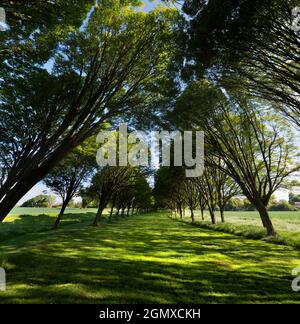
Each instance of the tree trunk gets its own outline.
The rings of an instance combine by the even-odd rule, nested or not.
[[[98,226],[100,220],[102,215],[103,209],[104,209],[101,204],[100,204],[97,211],[94,221],[92,225],[94,226]]]
[[[271,220],[269,216],[269,214],[266,207],[262,204],[260,204],[257,208],[261,218],[263,226],[265,227],[267,231],[267,235],[270,236],[275,236],[277,235],[276,231],[275,231]]]
[[[57,229],[59,225],[65,210],[69,202],[70,201],[65,200],[67,201],[63,201],[62,207],[60,211],[58,216],[57,217],[53,227],[53,229]]]
[[[58,148],[56,150],[52,155],[42,166],[38,167],[39,158],[37,157],[31,161],[27,161],[26,165],[22,169],[17,177],[17,181],[14,177],[6,181],[10,181],[7,183],[16,183],[12,188],[6,188],[5,183],[2,189],[0,206],[0,222],[2,222],[13,208],[17,205],[18,201],[31,189],[48,174],[49,171],[71,150],[78,145],[78,142],[70,142],[66,142]],[[40,151],[40,155],[41,159],[42,159],[47,151],[47,147],[44,147],[44,149]]]
[[[211,221],[213,225],[216,224],[215,214],[213,209],[211,208],[209,208],[210,218],[211,216]]]
[[[221,222],[224,223],[225,223],[225,219],[224,208],[220,208]]]
[[[201,207],[201,216],[203,222],[204,220],[204,211]]]
[[[181,220],[183,216],[182,207],[180,204],[179,209],[180,218]]]
[[[35,184],[39,182],[40,179],[36,177],[32,176],[31,175],[31,179],[28,179],[28,181],[20,182],[16,184],[14,188],[10,189],[10,190],[5,196],[0,203],[0,222],[4,222],[3,221],[12,209],[16,206],[18,202]]]
[[[192,208],[190,208],[191,214],[192,223],[194,223],[195,222],[194,213]]]
[[[114,205],[112,205],[111,208],[110,212],[109,217],[111,220],[113,213]]]

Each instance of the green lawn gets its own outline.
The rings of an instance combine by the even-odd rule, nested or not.
[[[61,208],[39,208],[21,207],[16,207],[11,211],[10,215],[36,215],[40,214],[55,215],[59,213],[60,209]],[[80,213],[80,214],[85,212],[85,210],[84,209],[76,208],[67,208],[66,211],[66,213],[70,213],[75,214]],[[88,211],[96,212],[95,211],[97,210],[94,208],[89,208]]]
[[[0,224],[0,245],[1,242],[10,238],[15,238],[19,236],[22,236],[28,233],[33,233],[46,231],[50,231],[54,223],[56,217],[60,209],[52,208],[15,208],[9,216],[5,219],[4,223]],[[87,209],[69,208],[68,207],[62,220],[62,226],[67,226],[80,223],[87,224],[92,223],[93,218],[95,214],[96,209],[91,208]]]
[[[269,213],[275,227],[280,231],[300,232],[300,211],[271,211]],[[249,225],[261,227],[262,225],[259,215],[257,211],[243,211],[245,212],[237,211],[227,211],[225,214],[225,219],[227,223],[232,223],[238,225]],[[201,220],[200,213],[198,210],[196,213],[196,220]],[[209,216],[208,212],[205,212],[205,216],[206,220],[209,220]],[[216,212],[217,218],[220,223],[220,218],[218,212]]]
[[[205,228],[213,229],[219,231],[243,236],[249,238],[263,238],[266,236],[266,232],[262,226],[261,220],[257,211],[248,211],[242,212],[238,211],[234,212],[225,212],[225,224],[221,223],[220,217],[218,212],[216,212],[217,224],[213,226],[210,221],[210,217],[208,211],[204,212],[205,222],[202,221],[200,211],[195,211],[195,217],[196,225]],[[280,237],[273,241],[277,243],[289,245],[300,249],[300,211],[293,212],[289,211],[274,211],[269,213],[275,228]],[[189,211],[186,211],[183,221],[187,222],[191,222]]]
[[[97,229],[88,225],[92,215],[82,215],[83,222],[62,223],[62,228],[56,231],[50,230],[11,237],[1,242],[0,255],[0,263],[7,269],[7,292],[0,292],[0,303],[227,303],[300,302],[300,294],[291,291],[292,269],[300,266],[300,252],[291,247],[272,244],[258,240],[253,240],[197,227],[171,220],[165,213],[134,216],[120,219],[110,223],[104,221]],[[24,217],[18,222],[26,222]]]

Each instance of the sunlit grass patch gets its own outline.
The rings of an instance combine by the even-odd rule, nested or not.
[[[7,268],[8,290],[0,293],[0,303],[161,303],[231,303],[300,302],[300,295],[291,291],[292,269],[300,265],[300,252],[288,246],[271,244],[260,240],[254,240],[196,227],[169,219],[167,214],[157,213],[121,218],[112,224],[103,221],[98,228],[89,226],[89,222],[65,224],[57,231],[43,231],[5,240],[0,249],[0,259]]]

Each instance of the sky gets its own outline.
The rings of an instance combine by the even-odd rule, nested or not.
[[[18,203],[18,205],[20,205],[24,202],[31,198],[41,194],[48,194],[55,195],[52,191],[47,188],[42,182],[40,182],[29,191]],[[144,1],[145,5],[142,9],[142,10],[147,11],[153,10],[156,6],[163,2],[159,0],[149,1],[145,0],[147,1]],[[280,190],[275,193],[275,196],[277,200],[288,200],[288,191],[286,190]],[[61,201],[59,197],[57,197],[57,204]]]

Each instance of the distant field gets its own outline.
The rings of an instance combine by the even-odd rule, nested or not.
[[[10,215],[31,215],[46,214],[51,215],[58,214],[58,213],[60,210],[60,208],[32,208],[16,207],[11,211]],[[66,211],[66,213],[84,213],[85,211],[89,211],[94,212],[97,210],[93,208],[84,209],[76,208],[67,208]]]
[[[296,232],[300,232],[300,211],[293,212],[293,211],[274,211],[269,213],[275,227],[279,230]],[[258,212],[254,211],[247,211],[243,212],[237,211],[231,212],[225,212],[225,221],[228,223],[232,223],[238,225],[246,225],[261,226],[261,221]],[[196,220],[199,221],[201,220],[200,212],[196,211]],[[217,222],[220,222],[219,212],[216,212]],[[209,215],[206,211],[205,216],[206,220],[209,220]]]
[[[250,237],[257,238],[265,236],[265,231],[263,228],[258,212],[254,211],[247,211],[243,212],[237,211],[225,213],[225,219],[226,223],[222,224],[220,219],[219,212],[216,212],[217,224],[212,226],[210,222],[209,212],[205,211],[205,222],[201,221],[201,215],[199,211],[196,211],[195,216],[196,222],[203,226],[213,228],[217,230]],[[282,243],[298,247],[300,248],[300,211],[292,212],[294,211],[273,211],[269,213],[275,229],[283,239]],[[186,212],[186,216],[184,217],[184,221],[190,222],[189,212]]]

